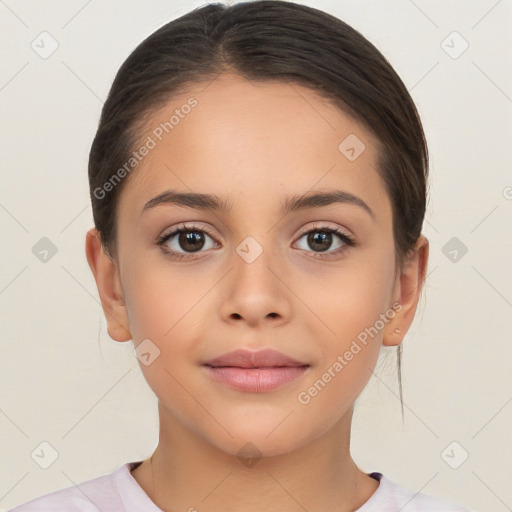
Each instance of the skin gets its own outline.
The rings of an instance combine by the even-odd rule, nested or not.
[[[377,141],[364,127],[309,89],[284,83],[253,83],[227,72],[205,87],[205,83],[192,85],[147,119],[143,138],[193,95],[199,103],[139,164],[127,180],[118,204],[117,258],[110,259],[104,251],[95,228],[86,233],[86,252],[107,319],[109,336],[120,343],[133,340],[135,348],[147,337],[160,349],[160,356],[147,366],[139,362],[142,373],[158,399],[160,439],[151,461],[146,460],[131,473],[150,498],[163,510],[240,511],[353,511],[368,500],[379,485],[356,465],[349,452],[353,404],[371,377],[382,345],[398,346],[412,323],[426,271],[429,242],[422,234],[413,254],[402,269],[395,268],[391,203],[376,169]],[[254,350],[270,346],[311,366],[305,375],[270,393],[244,393],[210,380],[201,363],[242,346]],[[307,405],[298,402],[298,393],[311,387],[364,330],[397,302],[403,307]],[[291,195],[342,188],[362,199],[374,211],[374,219],[358,205],[337,203],[280,216],[280,202]],[[224,196],[233,203],[230,212],[199,210],[171,204],[158,206],[140,215],[145,202],[167,189]],[[166,246],[187,256],[183,260],[174,259],[155,243],[158,237],[184,222],[209,229],[214,236],[204,235],[205,246],[194,254],[187,253],[176,236]],[[324,253],[308,243],[306,232],[324,224],[340,228],[355,238],[356,245],[337,255],[333,253],[345,243],[334,234]],[[357,159],[350,162],[337,146],[352,132],[367,146]],[[238,255],[235,249],[250,235],[264,250],[251,264]],[[262,455],[250,468],[236,455],[250,441]]]

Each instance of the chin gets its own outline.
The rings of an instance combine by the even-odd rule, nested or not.
[[[296,425],[289,424],[287,427],[283,424],[279,425],[283,419],[282,417],[273,422],[271,427],[267,427],[265,421],[265,426],[260,423],[256,422],[252,425],[246,425],[242,429],[239,423],[231,428],[227,424],[225,426],[232,436],[224,435],[215,439],[210,439],[210,443],[220,450],[230,455],[237,456],[243,464],[246,459],[251,461],[266,457],[272,457],[285,455],[299,448],[308,442],[308,438],[304,436],[304,429]],[[246,466],[250,467],[250,462]]]

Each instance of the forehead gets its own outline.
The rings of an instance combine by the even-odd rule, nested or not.
[[[138,214],[148,200],[167,189],[176,189],[189,192],[212,193],[246,205],[266,205],[275,197],[277,207],[288,195],[301,194],[316,188],[342,188],[361,197],[368,203],[374,203],[376,209],[389,207],[383,183],[377,172],[377,139],[358,122],[314,91],[298,85],[279,82],[251,82],[234,74],[224,74],[211,81],[192,84],[179,94],[174,95],[166,104],[147,117],[140,139],[150,148],[132,172],[120,198],[119,209],[120,216]]]

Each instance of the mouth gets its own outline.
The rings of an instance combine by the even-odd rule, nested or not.
[[[240,349],[225,354],[203,363],[207,375],[213,380],[237,391],[255,393],[260,393],[272,391],[285,385],[303,376],[307,372],[311,365],[307,363],[299,361],[271,348],[267,348],[256,352],[245,349]]]

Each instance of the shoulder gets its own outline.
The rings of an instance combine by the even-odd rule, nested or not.
[[[98,512],[98,510],[106,512],[123,510],[122,505],[116,486],[114,475],[123,470],[125,464],[112,473],[99,476],[95,478],[41,496],[24,503],[7,512],[47,512],[51,510],[53,512]]]
[[[375,494],[361,507],[355,512],[375,512],[385,510],[404,510],[404,512],[475,512],[463,506],[433,495],[412,491],[389,479],[381,473],[374,472],[372,476],[381,482]]]

